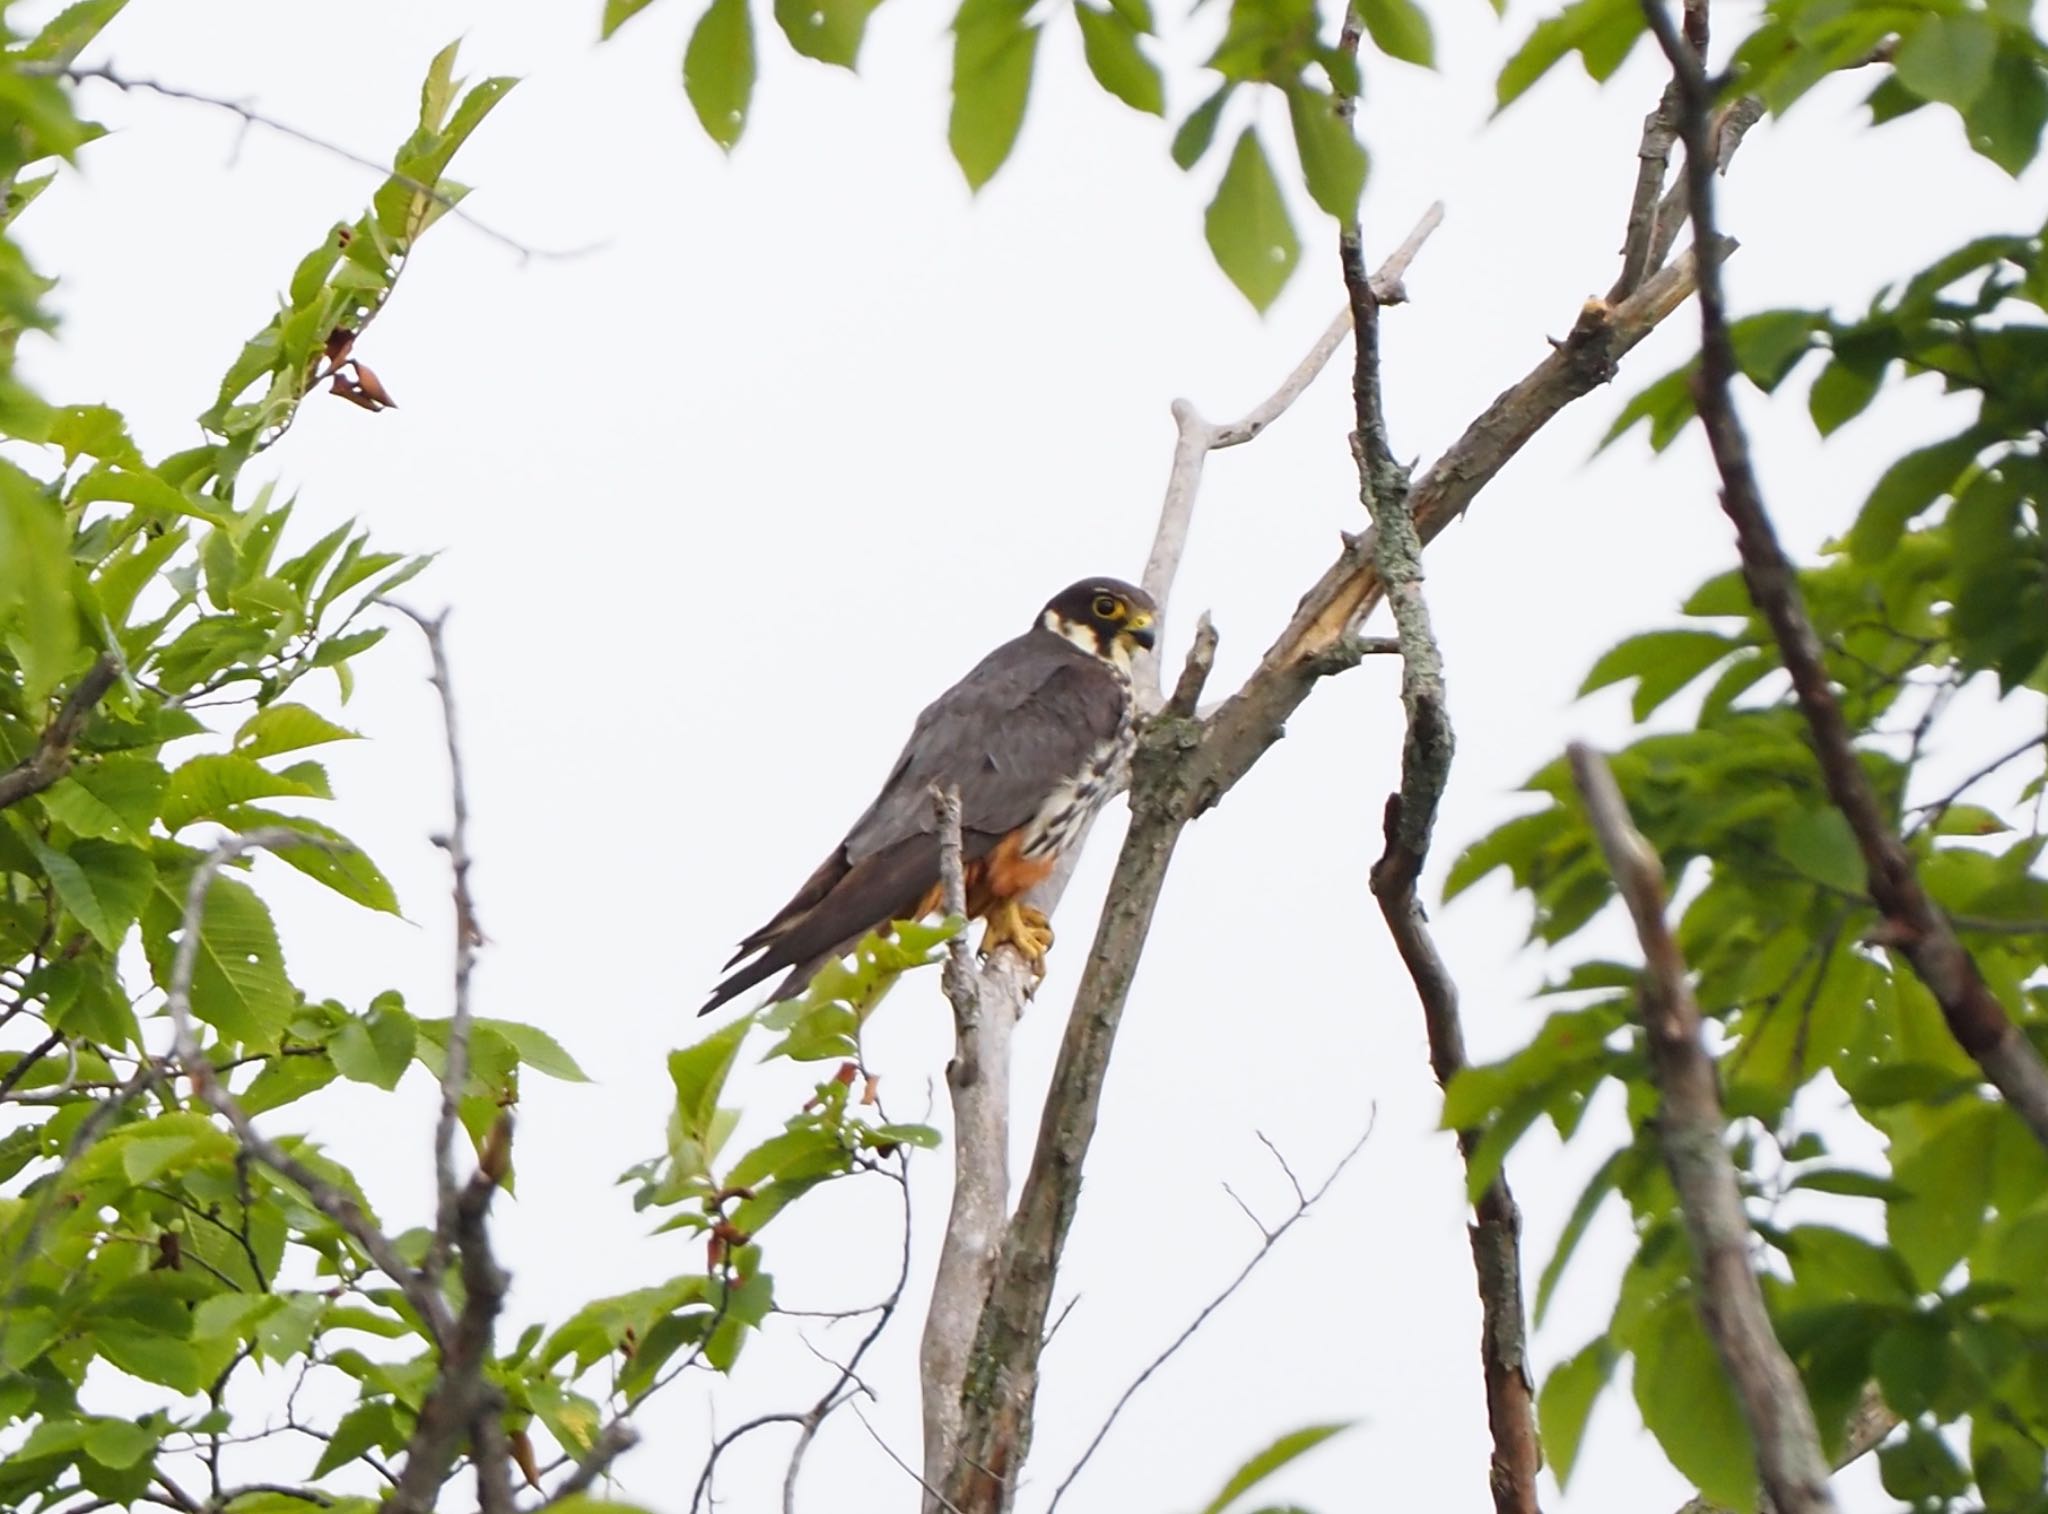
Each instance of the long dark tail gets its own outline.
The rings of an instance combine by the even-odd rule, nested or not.
[[[938,846],[934,834],[909,836],[854,866],[820,899],[764,945],[761,955],[720,982],[698,1014],[707,1014],[776,973],[789,969],[788,977],[776,990],[777,1001],[799,994],[822,964],[848,949],[865,934],[909,913],[938,880]]]

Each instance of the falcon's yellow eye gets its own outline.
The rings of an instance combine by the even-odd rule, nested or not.
[[[1125,613],[1125,607],[1121,600],[1113,596],[1105,594],[1095,597],[1091,609],[1096,617],[1107,620],[1123,619]]]

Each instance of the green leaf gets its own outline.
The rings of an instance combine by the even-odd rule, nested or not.
[[[756,62],[751,16],[746,0],[713,0],[691,34],[685,53],[682,72],[685,92],[706,133],[723,149],[730,153],[743,133],[756,75]]]
[[[1835,808],[1830,808],[1800,812],[1777,831],[1777,848],[1787,862],[1805,876],[1846,894],[1862,895],[1868,877],[1860,846],[1846,819]]]
[[[1891,1200],[1907,1197],[1909,1191],[1896,1181],[1859,1170],[1839,1168],[1822,1168],[1802,1173],[1788,1185],[1788,1191],[1803,1189],[1836,1195]]]
[[[1742,374],[1766,393],[1772,392],[1797,363],[1814,345],[1816,333],[1827,328],[1827,318],[1819,313],[1795,309],[1763,311],[1732,323],[1729,334]]]
[[[1572,1357],[1554,1367],[1545,1380],[1537,1404],[1543,1451],[1561,1490],[1566,1486],[1576,1460],[1593,1404],[1610,1379],[1618,1354],[1605,1335],[1594,1339]]]
[[[124,1319],[103,1316],[94,1323],[93,1337],[105,1358],[118,1368],[144,1380],[184,1393],[198,1392],[203,1378],[199,1354],[189,1341]]]
[[[1230,1504],[1261,1482],[1334,1436],[1352,1427],[1349,1421],[1310,1426],[1285,1434],[1244,1463],[1203,1510],[1201,1514],[1223,1514]]]
[[[79,840],[62,852],[31,835],[27,840],[66,909],[110,953],[118,950],[149,896],[156,872],[148,854],[136,848],[100,840]]]
[[[652,0],[605,0],[602,14],[600,40],[608,39],[628,20],[645,8]]]
[[[1905,1259],[1922,1289],[1936,1289],[1975,1241],[1984,1224],[1991,1193],[1996,1132],[1995,1108],[1977,1101],[1960,1102],[1936,1117],[1925,1137],[1900,1150],[1903,1142],[1895,1144],[1894,1176],[1908,1195],[1887,1204],[1887,1233],[1893,1247]]]
[[[1121,11],[1099,11],[1086,4],[1076,4],[1075,12],[1080,28],[1086,62],[1092,74],[1105,90],[1138,111],[1164,116],[1164,86],[1158,66],[1143,54],[1138,43],[1139,31]]]
[[[238,755],[254,759],[336,741],[360,739],[360,734],[338,725],[306,706],[293,703],[273,704],[251,716],[236,733],[234,745]]]
[[[316,1481],[373,1449],[391,1450],[404,1443],[408,1430],[399,1424],[397,1408],[389,1401],[382,1399],[358,1404],[337,1423],[312,1472]]]
[[[77,649],[77,609],[72,594],[67,530],[60,509],[13,466],[0,462],[0,642],[15,652],[21,698],[28,705],[40,704],[70,671]]]
[[[291,1103],[331,1083],[339,1075],[332,1061],[325,1055],[281,1055],[269,1059],[239,1098],[245,1112],[253,1116]]]
[[[307,845],[281,845],[271,849],[272,856],[366,908],[396,915],[401,913],[392,885],[363,851],[344,834],[317,822],[251,806],[238,806],[222,811],[217,819],[238,832],[278,828],[297,832],[310,838]]]
[[[327,1046],[334,1066],[342,1076],[390,1091],[395,1088],[412,1061],[416,1043],[416,1027],[410,1014],[397,1004],[381,1001],[373,1003],[364,1016],[348,1020]]]
[[[795,52],[835,66],[854,69],[869,17],[881,0],[774,0],[773,15]]]
[[[1595,451],[1603,450],[1621,437],[1639,421],[1648,420],[1651,449],[1661,454],[1692,419],[1696,411],[1693,387],[1696,365],[1689,363],[1650,383],[1628,401],[1603,437]]]
[[[2030,54],[2028,45],[2014,36],[2002,46],[1993,68],[1991,82],[1965,114],[1965,127],[1972,147],[2016,178],[2038,155],[2044,125],[2048,125],[2048,80],[2044,80],[2042,67]]]
[[[1874,487],[1849,534],[1849,544],[1855,561],[1868,564],[1878,561],[1891,551],[1911,520],[1949,490],[1982,448],[1983,439],[1974,429],[1907,454],[1889,467]]]
[[[1634,1391],[1644,1424],[1654,1434],[1675,1468],[1692,1482],[1709,1501],[1744,1514],[1756,1510],[1756,1477],[1751,1438],[1716,1351],[1699,1323],[1690,1293],[1681,1290],[1660,1302],[1635,1344]]]
[[[1236,86],[1235,81],[1226,81],[1185,119],[1176,132],[1171,145],[1171,158],[1182,170],[1189,170],[1206,154],[1212,142],[1223,110]]]
[[[205,754],[188,760],[170,774],[160,811],[163,824],[173,833],[199,820],[217,819],[247,800],[268,797],[328,797],[326,786],[305,776],[274,772],[261,766],[253,757],[240,753]]]
[[[1248,127],[1239,137],[1216,194],[1205,214],[1205,236],[1219,266],[1256,309],[1264,312],[1283,289],[1299,260],[1300,245],[1268,159],[1254,129]]]
[[[501,1035],[515,1049],[521,1063],[558,1080],[574,1082],[590,1082],[588,1076],[555,1037],[542,1029],[523,1023],[477,1016],[474,1023]]]
[[[985,185],[1007,160],[1021,128],[1031,86],[1039,28],[1026,22],[1030,0],[963,0],[953,22],[954,48],[948,144],[972,191]]]
[[[671,1053],[667,1063],[677,1095],[676,1117],[685,1138],[707,1148],[718,1099],[748,1031],[753,1027],[754,1015],[744,1015],[694,1045]]]
[[[1640,6],[1632,0],[1573,0],[1561,13],[1538,24],[1527,41],[1503,66],[1496,83],[1497,111],[1506,107],[1538,81],[1568,52],[1578,51],[1588,72],[1596,81],[1604,81],[1621,65],[1646,27]]]
[[[90,502],[111,501],[133,504],[160,514],[195,518],[222,527],[228,526],[228,517],[216,507],[192,498],[153,473],[107,466],[97,469],[81,478],[69,496],[72,506]]]
[[[1354,223],[1367,172],[1367,157],[1348,120],[1337,114],[1337,100],[1301,82],[1286,89],[1293,135],[1311,197],[1325,211],[1347,226]]]
[[[80,836],[132,843],[143,841],[150,832],[161,796],[167,784],[167,773],[156,760],[131,754],[112,754],[76,765],[69,776],[44,792],[40,799],[48,815]]]
[[[129,1420],[99,1419],[93,1421],[83,1440],[83,1449],[92,1460],[108,1468],[121,1469],[132,1467],[155,1450],[159,1439],[159,1433]]]
[[[1816,378],[1808,397],[1809,413],[1819,434],[1825,437],[1865,410],[1878,392],[1888,365],[1854,367],[1838,357],[1829,362]]]
[[[1368,33],[1377,47],[1388,56],[1426,68],[1435,68],[1433,33],[1426,14],[1411,0],[1361,0],[1359,8]]]
[[[237,880],[216,877],[208,891],[201,922],[191,997],[194,1014],[232,1041],[256,1048],[272,1047],[290,1019],[297,997],[286,975],[282,952],[268,909],[254,891]],[[190,873],[162,876],[145,910],[145,943],[158,986],[168,985],[175,948],[169,936],[180,928]]]
[[[1880,1448],[1878,1455],[1881,1481],[1885,1490],[1895,1497],[1918,1505],[1933,1499],[1938,1505],[1967,1491],[1971,1481],[1938,1432],[1914,1423],[1903,1440]]]
[[[1972,11],[1952,14],[1930,13],[1906,31],[1894,56],[1895,76],[1911,91],[1926,100],[1949,104],[1959,111],[1967,111],[1990,83],[1994,58],[1998,49],[1998,31],[1989,19]]]
[[[1632,635],[1606,652],[1596,662],[1577,691],[1580,698],[1606,686],[1633,678],[1639,680],[1633,703],[1633,716],[1639,723],[1701,675],[1742,646],[1740,642],[1715,632],[1696,629],[1676,629]]]

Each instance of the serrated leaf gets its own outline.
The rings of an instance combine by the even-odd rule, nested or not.
[[[1246,128],[1239,138],[1215,196],[1205,214],[1205,235],[1216,261],[1235,286],[1262,313],[1285,287],[1299,259],[1300,245],[1270,163],[1254,129]]]
[[[110,952],[117,951],[149,897],[156,871],[146,851],[116,843],[91,839],[76,841],[66,850],[60,850],[31,835],[27,841],[63,904],[103,948]]]
[[[251,716],[236,733],[234,747],[240,755],[254,759],[337,741],[360,739],[360,733],[342,727],[304,705],[293,703],[273,704]]]
[[[342,833],[317,822],[242,804],[220,812],[218,820],[241,834],[260,829],[282,829],[297,832],[310,838],[306,845],[281,845],[270,849],[271,855],[342,896],[371,909],[396,915],[401,913],[392,885],[360,847]]]
[[[756,75],[756,64],[751,14],[746,0],[714,0],[694,28],[685,52],[683,74],[685,92],[706,133],[723,149],[730,153],[743,133]]]
[[[1092,74],[1105,90],[1138,111],[1155,115],[1164,115],[1164,84],[1158,66],[1141,51],[1138,43],[1139,31],[1120,10],[1100,11],[1087,4],[1076,4],[1075,12],[1081,33],[1085,59]]]
[[[1592,1407],[1610,1378],[1618,1355],[1604,1334],[1556,1367],[1546,1376],[1537,1404],[1543,1451],[1561,1490],[1566,1486],[1575,1463]]]
[[[171,833],[202,819],[217,819],[248,800],[269,797],[328,797],[327,787],[310,773],[274,772],[260,765],[254,758],[241,753],[206,754],[188,760],[170,774],[161,807],[161,819]]]
[[[69,776],[44,792],[40,799],[48,815],[80,836],[132,843],[143,841],[150,831],[168,776],[162,766],[153,759],[130,754],[112,754],[76,765]]]
[[[1039,28],[1027,23],[1030,0],[963,0],[953,22],[954,46],[948,144],[971,189],[979,191],[1005,163],[1020,132],[1031,86]]]
[[[667,1062],[677,1098],[676,1115],[685,1137],[706,1146],[718,1099],[743,1042],[754,1021],[754,1015],[744,1015],[690,1047],[671,1052]]]
[[[1367,157],[1348,120],[1338,114],[1336,99],[1299,82],[1286,90],[1290,122],[1306,182],[1312,197],[1321,208],[1348,227],[1356,220],[1358,204],[1367,174]]]
[[[1623,1148],[1610,1155],[1588,1181],[1575,1203],[1552,1254],[1540,1276],[1533,1307],[1535,1323],[1540,1327],[1563,1271],[1594,1217],[1609,1195],[1615,1192],[1633,1155],[1632,1148]],[[1565,1474],[1561,1469],[1558,1480],[1562,1486]],[[1549,1444],[1549,1433],[1546,1427],[1545,1442]]]
[[[269,910],[251,888],[237,880],[217,876],[208,891],[202,915],[191,996],[193,1013],[231,1041],[257,1048],[271,1048],[290,1019],[297,997],[286,975],[283,956]],[[145,943],[159,987],[169,983],[175,947],[169,935],[181,927],[189,874],[181,873],[161,878],[145,910]]]

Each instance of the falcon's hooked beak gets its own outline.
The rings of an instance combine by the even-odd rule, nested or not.
[[[1156,637],[1153,616],[1145,611],[1134,612],[1125,622],[1122,631],[1138,646],[1148,651],[1154,648]]]

